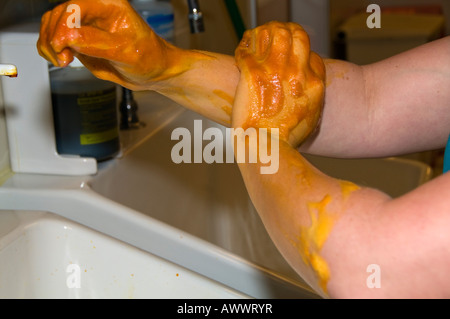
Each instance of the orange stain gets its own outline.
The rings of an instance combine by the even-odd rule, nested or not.
[[[330,211],[328,207],[332,199],[331,195],[326,195],[321,201],[308,203],[308,211],[311,222],[309,226],[304,226],[300,227],[300,233],[295,244],[301,255],[304,262],[313,269],[317,277],[320,288],[327,294],[327,284],[331,276],[330,270],[326,260],[320,254],[321,250],[328,238],[335,224],[341,215],[335,211]],[[347,200],[351,193],[360,189],[359,186],[347,181],[339,181],[343,202]]]
[[[255,29],[246,33],[242,42],[236,51],[236,58],[241,71],[246,77],[250,94],[249,110],[246,122],[241,126],[245,129],[249,127],[266,128],[280,128],[280,138],[292,144],[302,141],[314,130],[318,123],[322,109],[324,94],[325,67],[321,58],[315,53],[310,51],[309,39],[306,33],[299,25],[292,23],[282,24],[274,22]]]
[[[330,278],[330,271],[326,261],[320,254],[320,251],[329,235],[338,216],[329,213],[326,208],[332,198],[328,195],[319,202],[308,203],[308,211],[310,216],[311,222],[310,226],[306,227],[301,227],[300,231],[300,235],[298,239],[300,252],[304,262],[312,267],[319,281],[319,285],[324,292],[327,293],[327,283]]]

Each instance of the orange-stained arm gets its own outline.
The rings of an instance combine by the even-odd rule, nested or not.
[[[450,131],[450,90],[446,89],[450,86],[450,35],[373,64],[361,66],[338,60],[325,60],[327,74],[325,103],[320,130],[316,135],[302,146],[301,150],[306,152],[331,156],[352,158],[357,157],[375,157],[392,156],[437,149],[445,147]]]
[[[241,72],[233,113],[232,127],[238,132],[238,128],[280,128],[280,136],[273,135],[266,145],[260,143],[257,148],[250,147],[251,138],[247,139],[247,153],[268,148],[273,150],[270,144],[278,144],[279,165],[277,171],[272,174],[262,174],[263,161],[239,163],[239,167],[252,200],[265,226],[278,249],[294,269],[323,297],[386,297],[397,298],[420,297],[450,297],[450,280],[446,274],[450,261],[449,241],[450,213],[450,174],[445,175],[398,199],[392,199],[379,191],[362,187],[324,175],[305,160],[290,144],[287,135],[283,133],[277,115],[286,111],[300,123],[309,110],[320,111],[320,106],[311,107],[308,103],[318,92],[304,90],[301,95],[289,96],[291,77],[297,71],[296,79],[305,87],[313,86],[320,92],[316,76],[305,76],[312,58],[304,38],[294,36],[303,31],[294,25],[270,24],[270,41],[266,41],[265,27],[261,27],[247,34],[242,47],[236,51],[236,59]],[[274,97],[286,94],[283,100],[254,98],[265,95],[270,86]],[[260,74],[280,76],[275,86],[269,75],[261,78]],[[289,63],[291,56],[297,56],[301,61],[296,64]],[[285,43],[275,48],[270,46],[281,41]],[[290,103],[294,101],[298,103],[295,108]],[[263,133],[258,131],[261,143]],[[241,133],[235,133],[239,140]],[[298,107],[305,112],[297,112]]]
[[[81,0],[73,0],[60,5],[42,17],[40,36],[37,47],[40,54],[56,66],[67,66],[75,55],[97,77],[114,82],[133,90],[156,90],[184,106],[226,125],[230,125],[231,110],[236,86],[239,74],[232,57],[214,53],[180,49],[158,37],[126,0],[105,0],[101,1]],[[74,4],[79,6],[81,17],[81,27],[77,28],[70,25],[72,11],[67,12],[67,7]]]
[[[302,145],[301,150],[310,153],[343,157],[358,157],[385,156],[446,146],[450,123],[450,114],[448,110],[450,74],[448,59],[450,52],[450,36],[373,65],[359,66],[342,61],[325,60],[326,74],[326,85],[324,110],[319,131]],[[98,77],[116,82],[133,90],[156,90],[188,108],[224,125],[229,125],[239,73],[233,57],[214,53],[184,50],[175,47],[158,38],[125,0],[74,0],[62,4],[44,16],[38,48],[41,54],[56,65],[67,65],[75,54]],[[82,16],[80,29],[72,29],[67,26],[68,13],[66,9],[69,4],[76,4],[80,6]]]

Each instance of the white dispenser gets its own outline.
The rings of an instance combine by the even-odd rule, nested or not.
[[[18,78],[1,78],[7,127],[11,167],[14,172],[65,175],[90,175],[97,173],[97,161],[92,158],[83,158],[75,156],[62,156],[57,153],[52,108],[48,62],[38,54],[36,44],[39,37],[39,25],[35,23],[11,27],[0,31],[0,62],[9,63],[17,66]]]

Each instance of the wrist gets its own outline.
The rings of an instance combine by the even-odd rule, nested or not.
[[[159,66],[154,67],[157,62],[153,61],[148,61],[150,70],[149,75],[146,81],[150,88],[155,89],[159,87],[175,86],[178,84],[173,84],[175,79],[179,77],[188,71],[194,68],[195,64],[204,60],[212,59],[212,57],[204,53],[198,51],[182,49],[175,46],[165,41],[161,54],[162,61],[159,62]]]

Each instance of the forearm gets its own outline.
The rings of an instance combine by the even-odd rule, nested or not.
[[[450,54],[450,36],[371,65],[359,66],[342,61],[326,60],[327,82],[323,115],[320,129],[317,134],[305,142],[300,150],[309,153],[340,157],[368,157],[389,156],[435,149],[444,147],[450,131],[450,92],[447,88],[450,84],[450,65],[448,58]]]
[[[309,164],[297,151],[284,142],[280,142],[278,171],[273,174],[261,174],[261,169],[267,165],[261,162],[238,164],[253,203],[275,245],[294,270],[322,297],[343,298],[449,298],[448,278],[444,275],[450,260],[448,249],[449,201],[442,196],[442,189],[448,189],[450,182],[449,175],[444,175],[402,197],[393,199],[378,190],[357,186],[351,183],[326,176]]]
[[[281,141],[279,152],[279,167],[277,173],[268,175],[261,174],[262,163],[240,163],[239,167],[251,199],[271,238],[280,252],[291,266],[313,289],[324,297],[328,295],[327,285],[331,275],[328,264],[321,255],[321,250],[339,216],[343,213],[342,204],[342,189],[339,182],[328,178],[323,175],[313,167],[295,150]],[[333,200],[334,213],[327,206]],[[357,187],[349,187],[348,194]]]
[[[224,125],[230,125],[231,112],[239,73],[232,57],[213,53],[183,50],[169,44],[157,36],[126,0],[107,0],[101,1],[73,0],[63,3],[44,15],[42,20],[40,36],[37,46],[39,53],[57,66],[67,66],[75,56],[99,78],[115,82],[133,90],[153,89],[166,95],[183,105]],[[450,125],[449,99],[450,65],[447,60],[450,55],[450,36],[373,65],[361,67],[341,61],[325,60],[326,78],[325,102],[320,129],[303,144],[301,150],[309,153],[345,157],[390,155],[400,152],[408,152],[444,146]],[[81,28],[73,28],[66,24],[72,13],[67,9],[70,4],[79,5],[81,14]],[[293,69],[300,61],[293,59],[287,66]],[[301,51],[308,47],[309,41],[302,44]],[[320,70],[312,71],[318,73],[324,73]]]
[[[224,125],[229,125],[234,94],[239,73],[235,65],[234,58],[218,54],[193,50],[183,50],[158,37],[126,0],[106,0],[102,1],[72,0],[58,6],[43,16],[37,48],[40,55],[57,66],[65,68],[76,56],[96,77],[113,82],[133,90],[155,90],[171,98],[186,107],[202,114]],[[76,5],[80,11],[80,28],[72,28],[67,22],[71,17],[68,5]]]
[[[444,147],[448,137],[450,124],[450,91],[445,88],[450,82],[450,66],[444,58],[450,54],[449,37],[372,65],[360,66],[345,61],[325,59],[326,75],[325,99],[321,122],[317,131],[300,146],[299,151],[319,155],[349,158],[390,156],[439,148]],[[229,126],[233,100],[239,77],[239,72],[232,57],[224,55],[207,53],[215,58],[195,65],[193,69],[176,79],[163,83],[160,92],[175,100],[182,105],[194,110],[219,123]],[[448,45],[447,51],[437,48]]]
[[[450,175],[446,174],[400,198],[394,199],[379,191],[362,187],[326,176],[309,164],[293,146],[285,127],[293,130],[312,112],[319,114],[325,85],[323,73],[314,62],[316,55],[306,52],[308,48],[304,30],[295,25],[273,23],[246,34],[236,53],[236,61],[241,73],[235,97],[232,119],[235,155],[249,194],[266,228],[279,250],[294,269],[321,295],[335,297],[387,297],[448,296],[448,279],[442,275],[442,270],[448,268],[450,257],[448,250],[449,199],[440,190],[449,189]],[[439,72],[436,68],[443,61],[424,62],[420,60],[414,65],[420,68],[411,70],[411,64],[392,59],[381,66],[362,68],[340,61],[327,63],[327,84],[329,103],[325,105],[324,119],[317,138],[323,151],[340,152],[350,145],[363,147],[363,142],[379,151],[385,148],[390,138],[395,145],[402,141],[402,131],[412,134],[421,135],[416,130],[420,125],[410,128],[404,123],[415,123],[408,118],[398,130],[382,131],[393,124],[386,124],[393,116],[398,121],[404,116],[401,104],[412,107],[425,122],[433,118],[421,104],[430,98],[437,104],[435,110],[442,115],[448,102],[446,93],[438,94],[443,88],[434,83],[426,88],[425,93],[409,88],[414,82],[402,83],[408,87],[398,99],[390,100],[401,110],[386,108],[384,91],[399,91],[402,80],[413,81],[415,72],[421,73],[422,77],[433,75],[445,80],[448,71]],[[369,273],[371,264],[382,268],[382,289],[371,289]],[[397,66],[400,77],[384,75],[382,71]],[[411,54],[414,61],[424,53],[419,50]],[[368,130],[362,137],[352,135],[363,130],[368,125]],[[346,108],[343,98],[349,95],[350,106]],[[380,275],[379,270],[375,274],[379,285]],[[428,46],[426,56],[433,56]],[[269,153],[270,169],[266,167]],[[268,140],[265,129],[271,132]],[[294,63],[293,56],[301,63]],[[347,90],[340,94],[347,85]]]
[[[284,142],[280,141],[278,171],[273,174],[261,174],[261,170],[266,164],[260,163],[239,163],[239,167],[252,201],[273,241],[286,260],[313,289],[324,297],[336,297],[336,286],[341,288],[347,284],[353,284],[345,270],[335,265],[342,262],[343,255],[348,256],[347,252],[363,250],[367,247],[362,241],[347,241],[347,236],[361,236],[365,241],[364,228],[359,228],[354,225],[364,225],[364,221],[376,220],[377,206],[380,206],[390,198],[384,194],[373,190],[362,188],[349,182],[335,179],[323,174],[306,161],[297,151]],[[361,259],[352,255],[350,260],[345,258],[344,269],[350,269],[353,265],[357,268]],[[329,282],[334,283],[330,292]],[[346,249],[345,253],[341,249]]]
[[[151,88],[175,101],[181,105],[225,126],[230,126],[231,122],[231,115],[236,88],[239,78],[239,72],[235,63],[234,57],[210,52],[190,51],[181,51],[186,55],[197,53],[201,54],[187,71],[178,75],[157,83],[152,84]]]

